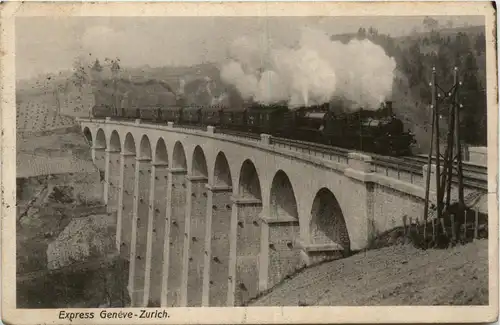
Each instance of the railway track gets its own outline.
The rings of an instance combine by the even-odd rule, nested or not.
[[[347,163],[348,157],[348,153],[354,151],[347,149],[328,145],[305,141],[271,136],[271,144],[278,147],[322,157],[330,160]],[[421,155],[397,157],[385,156],[359,151],[370,156],[371,156],[373,164],[384,169],[390,169],[396,172],[399,178],[400,173],[407,173],[411,175],[418,175],[422,178],[423,166],[427,163],[428,159],[425,155]],[[475,164],[463,162],[463,179],[464,185],[481,190],[487,190],[488,186],[487,177],[487,167]],[[218,128],[216,127],[215,132],[219,134],[224,134],[237,137],[259,141],[261,138],[260,134],[246,131],[242,131]],[[174,128],[198,130],[206,130],[206,126],[188,125],[184,125],[174,124]],[[458,182],[455,170],[454,172],[453,182]],[[433,158],[432,162],[435,163],[437,159]],[[146,123],[149,124],[157,124],[155,123]]]
[[[391,157],[376,155],[372,155],[372,158],[375,165],[386,167],[392,167],[406,172],[415,173],[422,173],[423,169],[423,166],[427,164],[428,158],[424,156]],[[466,186],[482,190],[488,190],[488,178],[487,167],[463,162],[463,182]],[[458,183],[458,177],[455,168],[453,170],[453,181]],[[433,158],[432,162],[435,163],[437,159]]]

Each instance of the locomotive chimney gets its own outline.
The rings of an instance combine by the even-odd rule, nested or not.
[[[393,114],[393,105],[392,107],[393,102],[391,101],[387,101],[385,102],[386,112],[387,116],[392,116]]]

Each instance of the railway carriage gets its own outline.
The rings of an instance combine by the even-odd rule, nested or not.
[[[197,105],[192,105],[194,106],[188,106],[183,108],[182,111],[182,122],[189,125],[199,125],[203,124],[202,115],[202,107]]]
[[[92,111],[95,118],[114,117],[132,119],[138,118],[156,123],[174,122],[175,124],[205,127],[211,125],[219,129],[229,129],[260,134],[264,133],[276,136],[325,144],[345,148],[395,156],[411,154],[411,149],[415,142],[413,133],[404,131],[403,122],[392,113],[392,102],[386,102],[377,110],[359,110],[350,113],[334,107],[329,103],[318,106],[291,109],[284,104],[265,105],[245,103],[241,100],[234,100],[226,98],[225,102],[214,105],[199,105],[191,98],[179,98],[166,83],[157,81],[135,82],[127,80],[120,80],[111,82],[103,82],[94,90],[95,104]]]
[[[230,129],[241,130],[245,130],[247,127],[247,109],[244,107],[227,107],[222,110],[221,115],[221,126]]]
[[[209,125],[216,126],[220,126],[221,124],[222,112],[222,107],[218,106],[219,105],[216,105],[212,106],[207,106],[202,108],[201,113],[202,118],[202,122],[201,124],[205,126]]]

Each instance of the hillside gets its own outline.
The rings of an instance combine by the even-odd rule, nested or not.
[[[272,291],[249,304],[251,306],[360,306],[417,305],[488,305],[488,240],[479,240],[472,243],[445,250],[420,250],[408,245],[393,246],[357,254],[351,257],[326,263],[309,268],[276,286]]]
[[[41,131],[73,126],[75,122],[74,119],[66,116],[59,115],[60,105],[58,95],[56,92],[42,89],[36,90],[30,89],[26,91],[18,89],[16,95],[16,127],[18,132],[33,131]]]
[[[410,35],[394,38],[389,35],[381,34],[374,28],[365,29],[361,27],[356,34],[333,35],[331,39],[346,42],[353,38],[368,39],[384,48],[387,55],[395,59],[397,66],[395,80],[393,87],[392,98],[395,104],[395,112],[397,116],[405,121],[406,127],[411,129],[416,135],[418,145],[417,152],[428,153],[429,134],[431,126],[429,106],[432,100],[432,90],[429,84],[431,80],[432,68],[435,67],[437,84],[442,90],[443,94],[453,87],[453,68],[458,67],[458,78],[462,83],[459,90],[458,99],[463,106],[461,113],[462,140],[471,145],[486,145],[486,135],[486,80],[485,33],[484,26],[472,26],[455,28],[435,28],[431,31],[423,33],[414,33]],[[448,116],[444,109],[448,107],[449,102],[441,106],[442,120],[440,130],[441,134],[445,135],[447,131],[447,120]]]
[[[68,256],[73,257],[84,251],[80,245],[86,245],[91,250],[95,249],[96,242],[109,250],[114,247],[114,216],[110,217],[107,212],[102,200],[103,192],[102,176],[92,161],[90,147],[78,127],[68,131],[47,131],[42,134],[18,139],[16,149],[17,153],[16,170],[17,191],[16,196],[17,219],[16,226],[16,295],[18,308],[96,308],[105,303],[118,307],[125,306],[127,269],[126,262],[115,258],[89,256],[87,259],[74,260],[74,264],[54,269],[53,261],[69,260]],[[73,242],[67,245],[60,245],[62,239],[66,238],[64,234],[73,229],[71,225],[83,225],[69,237]],[[100,223],[110,224],[108,232],[101,232]]]
[[[331,39],[346,42],[354,37],[367,38],[380,45],[397,60],[397,70],[393,90],[392,98],[397,116],[405,122],[405,127],[410,129],[416,134],[418,146],[416,152],[425,154],[428,150],[428,136],[430,129],[429,109],[430,99],[430,90],[428,83],[432,66],[436,65],[444,89],[450,84],[452,67],[456,64],[460,66],[461,78],[465,78],[461,98],[465,107],[463,117],[462,127],[466,129],[464,140],[470,144],[484,145],[486,137],[485,127],[486,119],[485,96],[481,91],[485,86],[485,56],[480,43],[480,36],[484,34],[484,26],[470,26],[472,27],[444,28],[431,32],[419,33],[393,38],[388,35],[379,34],[375,29],[361,30],[355,34],[333,35]],[[71,125],[72,121],[56,115],[58,104],[63,115],[88,116],[93,99],[90,89],[82,90],[68,89],[67,84],[71,71],[23,82],[18,85],[18,129],[49,129]],[[211,89],[213,96],[218,96],[228,88],[222,83],[218,65],[214,63],[202,63],[191,67],[177,67],[173,66],[161,67],[142,66],[134,68],[128,67],[121,67],[120,73],[122,77],[136,80],[147,79],[157,79],[166,81],[174,90],[179,90],[181,78],[187,85],[196,83],[207,76],[212,80]],[[59,97],[53,95],[54,89],[59,89]],[[441,132],[445,132],[446,124],[444,120]],[[109,68],[105,68],[103,74],[110,74]],[[206,87],[202,85],[199,89]]]

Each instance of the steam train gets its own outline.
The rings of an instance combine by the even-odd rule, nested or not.
[[[197,104],[195,100],[190,100],[189,96],[176,94],[167,84],[153,80],[138,82],[120,79],[101,82],[94,88],[95,104],[91,111],[94,118],[140,119],[157,123],[173,122],[177,125],[204,127],[210,125],[216,127],[216,130],[233,130],[260,134],[263,133],[281,137],[318,143],[392,156],[410,155],[415,141],[413,134],[409,131],[405,131],[402,121],[394,116],[392,109],[392,102],[385,102],[376,110],[366,110],[360,109],[355,112],[346,112],[342,106],[329,103],[318,106],[291,109],[284,104],[264,105],[244,102],[239,96],[228,96],[217,104]]]

